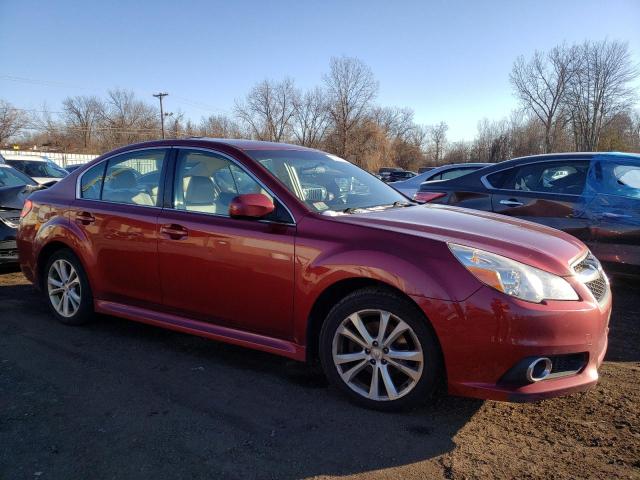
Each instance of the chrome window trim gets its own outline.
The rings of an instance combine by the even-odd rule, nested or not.
[[[271,189],[267,187],[264,183],[235,159],[229,155],[213,148],[180,146],[173,147],[179,150],[193,150],[216,154],[228,160],[255,181],[259,186],[265,190],[284,207],[293,222],[282,222],[270,220],[258,219],[257,222],[294,226],[296,225],[295,217],[287,206],[285,202],[281,201],[279,197],[275,195]],[[232,218],[231,216],[213,213],[183,210],[178,209],[173,206],[168,209],[180,212],[191,213],[195,213],[203,215],[224,218]],[[175,181],[175,176],[177,176],[177,169],[173,180]],[[176,200],[172,199],[172,203]]]
[[[560,158],[533,161],[503,168],[484,175],[480,178],[481,182],[487,189],[495,191],[526,193],[546,194],[553,195],[562,195],[576,197],[580,197],[583,195],[581,194],[555,193],[551,192],[527,191],[494,187],[489,181],[487,177],[494,174],[515,168],[518,168],[534,164],[564,161],[574,162],[577,161],[588,161],[590,170],[593,158],[586,159],[574,158],[568,158],[564,159],[560,157]]]
[[[80,174],[76,180],[76,186],[75,199],[78,200],[92,201],[96,202],[120,205],[135,206],[150,208],[162,208],[162,207],[146,205],[133,204],[118,202],[107,201],[100,199],[93,199],[83,198],[81,195],[81,183],[84,176],[90,170],[98,165],[108,161],[113,158],[130,153],[151,150],[157,150],[162,149],[167,150],[171,150],[174,146],[162,146],[160,147],[154,147],[138,148],[115,154],[109,156],[96,163]]]
[[[284,207],[293,222],[280,222],[271,220],[259,219],[258,222],[292,226],[296,226],[295,216],[291,212],[287,205],[282,201],[260,180],[251,172],[247,171],[245,167],[232,157],[220,151],[211,148],[180,146],[171,145],[169,146],[160,146],[154,147],[138,148],[115,154],[109,156],[96,163],[80,174],[76,180],[76,190],[75,199],[99,203],[139,207],[162,210],[172,210],[180,212],[191,213],[222,218],[233,218],[228,215],[223,215],[204,212],[199,212],[183,210],[179,210],[174,207],[168,208],[157,206],[144,205],[116,202],[99,199],[90,199],[81,197],[81,185],[82,179],[87,172],[96,166],[108,161],[113,158],[130,153],[151,150],[165,149],[166,150],[176,149],[181,150],[194,150],[217,154],[228,160],[236,166],[255,181]]]

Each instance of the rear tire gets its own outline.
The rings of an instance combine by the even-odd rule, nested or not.
[[[43,290],[50,309],[56,318],[62,323],[68,325],[81,325],[91,320],[93,313],[93,297],[87,277],[81,263],[74,253],[67,249],[55,251],[48,260],[44,271]]]
[[[422,312],[409,300],[384,288],[367,288],[351,293],[335,305],[328,315],[321,330],[319,344],[320,359],[325,374],[331,382],[357,404],[377,410],[393,410],[404,409],[426,403],[435,392],[443,375],[443,369],[439,345],[436,337]]]

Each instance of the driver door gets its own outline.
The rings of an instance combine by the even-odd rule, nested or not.
[[[210,151],[181,149],[176,160],[171,207],[163,209],[158,220],[158,244],[163,306],[169,310],[190,318],[284,339],[291,338],[294,282],[294,251],[296,227],[286,211],[276,199],[237,163],[225,155]],[[272,197],[277,209],[270,217],[261,220],[231,218],[228,213],[230,201],[237,195],[245,193],[262,193]]]

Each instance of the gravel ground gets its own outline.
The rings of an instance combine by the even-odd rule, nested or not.
[[[87,327],[66,327],[53,321],[43,300],[18,272],[0,275],[0,480],[18,479],[261,478],[287,479],[340,477],[376,479],[381,478],[640,478],[640,303],[637,283],[616,284],[608,354],[598,386],[587,392],[533,404],[512,404],[447,397],[438,398],[430,405],[408,413],[383,414],[354,407],[328,386],[319,372],[281,358],[110,317],[99,317]]]

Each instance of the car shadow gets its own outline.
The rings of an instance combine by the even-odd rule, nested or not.
[[[273,478],[290,479],[311,477],[319,475],[347,475],[411,464],[434,458],[447,453],[455,447],[454,437],[469,421],[482,405],[482,401],[438,395],[422,407],[403,412],[385,413],[364,409],[352,404],[327,382],[319,367],[298,362],[256,351],[104,316],[89,327],[92,335],[105,336],[138,343],[142,350],[171,356],[171,364],[158,356],[152,363],[153,368],[169,378],[157,382],[155,388],[176,403],[202,415],[212,414],[215,419],[251,435],[245,447],[260,459],[260,468],[275,473]],[[234,385],[234,388],[212,388],[210,384],[200,382],[212,373],[218,385]],[[255,475],[252,467],[239,477],[251,477]],[[179,379],[176,371],[183,371]]]
[[[56,389],[77,391],[84,397],[81,406],[71,402],[55,415],[50,415],[47,408],[35,408],[54,437],[75,422],[72,413],[88,419],[90,411],[99,419],[101,430],[113,430],[121,409],[126,410],[126,438],[144,437],[149,449],[167,450],[157,457],[159,462],[173,450],[200,451],[198,459],[207,452],[210,462],[192,462],[192,477],[209,477],[213,471],[235,478],[302,478],[320,475],[346,475],[416,463],[442,455],[455,448],[454,437],[482,405],[481,401],[439,395],[422,407],[407,412],[383,413],[355,406],[328,384],[318,368],[272,355],[107,316],[96,316],[95,321],[82,328],[68,327],[53,321],[40,295],[29,285],[0,285],[0,334],[12,341],[27,341],[30,346],[20,362],[35,362],[34,371],[46,370],[47,382],[52,382]],[[181,476],[177,465],[156,464],[151,468],[161,477]],[[149,424],[160,417],[174,444],[169,443]],[[92,475],[99,477],[113,476],[115,466],[101,468],[99,464],[90,467]],[[68,479],[71,472],[53,469]],[[107,455],[110,448],[106,444],[100,455]],[[61,441],[46,439],[51,445]]]

